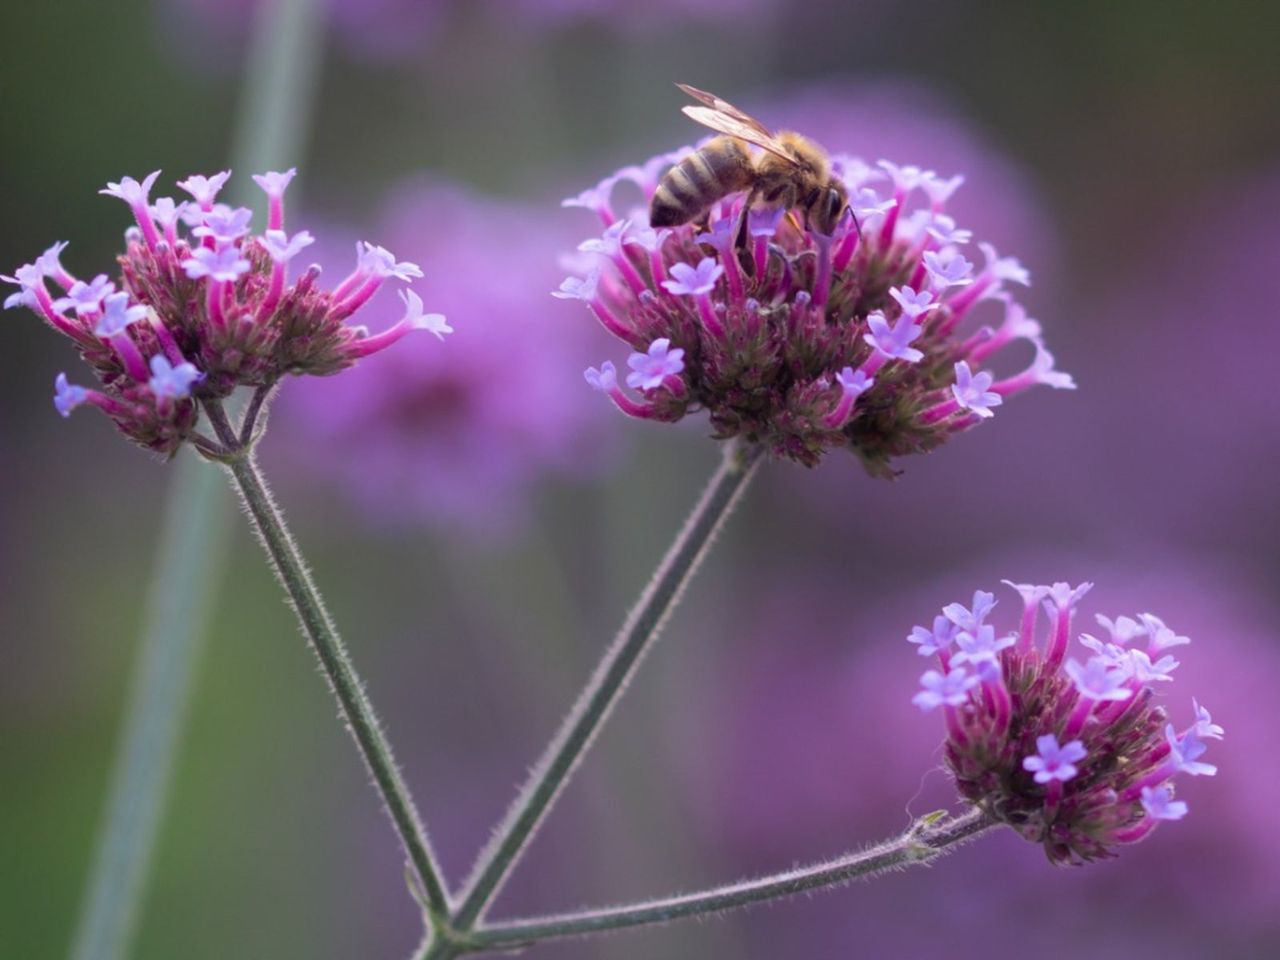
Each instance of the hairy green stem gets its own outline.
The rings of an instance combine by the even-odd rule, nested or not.
[[[573,771],[659,633],[721,525],[734,506],[761,459],[761,448],[730,446],[697,505],[677,535],[626,622],[496,832],[494,841],[482,854],[450,926],[459,933],[469,930],[484,913]],[[449,946],[442,941],[433,948],[428,957],[448,956]]]
[[[822,863],[793,869],[782,873],[698,892],[634,904],[496,924],[461,934],[453,946],[457,954],[508,950],[547,940],[586,935],[716,913],[843,884],[858,878],[867,878],[891,869],[930,863],[957,846],[995,827],[997,823],[980,808],[973,808],[958,817],[932,822],[927,819],[893,840]]]
[[[341,710],[404,846],[433,926],[443,922],[449,913],[449,901],[440,870],[408,790],[398,770],[392,750],[339,635],[280,512],[271,497],[250,451],[244,451],[242,456],[227,464],[263,545],[340,704]],[[212,402],[205,406],[215,427],[226,423],[225,414]]]

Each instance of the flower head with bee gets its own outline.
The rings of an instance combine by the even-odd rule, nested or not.
[[[1201,760],[1209,740],[1224,736],[1206,709],[1192,700],[1193,722],[1177,728],[1156,701],[1155,686],[1169,682],[1179,663],[1170,650],[1190,643],[1153,614],[1096,618],[1107,638],[1081,634],[1080,643],[1092,653],[1084,662],[1068,657],[1074,608],[1093,584],[1020,585],[1006,581],[1023,599],[1018,631],[1001,637],[987,620],[997,601],[992,593],[976,591],[970,606],[949,603],[929,626],[916,626],[908,638],[922,656],[937,657],[939,669],[925,671],[913,701],[923,711],[943,708],[947,730],[946,759],[962,795],[1043,848],[1052,863],[1075,863],[1112,856],[1114,845],[1140,841],[1162,821],[1182,819],[1188,804],[1174,798],[1172,779],[1177,775],[1214,775],[1217,767]],[[1048,636],[1037,640],[1036,620],[1041,605],[1049,614]]]
[[[710,94],[685,88],[705,104],[685,112],[723,134],[695,149],[687,148],[620,171],[566,203],[598,214],[605,232],[578,248],[597,260],[563,283],[556,296],[586,301],[604,327],[632,348],[624,390],[612,361],[586,371],[587,380],[630,416],[671,422],[706,408],[716,438],[742,437],[782,457],[813,466],[833,447],[854,451],[873,475],[893,477],[895,458],[932,449],[990,417],[1006,397],[1038,384],[1072,390],[1073,379],[1057,369],[1038,325],[1015,299],[1008,286],[1029,284],[1029,273],[1016,261],[979,242],[984,264],[978,268],[962,251],[974,238],[946,214],[946,203],[964,179],[883,161],[873,166],[845,155],[829,157],[810,141],[791,132],[774,135],[753,118]],[[625,180],[639,187],[651,208],[619,219],[613,207],[613,189]],[[987,363],[1018,340],[1028,346],[1031,360],[1019,371],[999,377]]]
[[[81,404],[98,407],[131,441],[169,457],[188,439],[207,453],[216,446],[197,434],[197,401],[218,401],[240,385],[267,392],[286,374],[332,375],[389,346],[414,329],[426,329],[441,337],[451,331],[443,315],[424,313],[422,299],[412,291],[400,291],[406,310],[400,321],[378,335],[346,322],[391,278],[407,281],[423,276],[416,264],[400,262],[385,248],[368,243],[357,244],[357,267],[330,292],[318,287],[319,267],[310,266],[289,282],[289,263],[314,240],[306,230],[289,235],[284,231],[284,194],[295,170],[253,177],[268,197],[268,227],[259,235],[250,232],[251,211],[216,201],[231,172],[192,176],[177,184],[192,199],[150,198],[159,170],[139,182],[128,176],[99,192],[127,202],[136,222],[126,233],[126,250],[119,258],[119,286],[102,273],[87,281],[74,277],[60,262],[66,243],[58,243],[5,279],[21,288],[6,299],[5,307],[27,306],[71,340],[100,380],[97,389],[72,384],[64,372],[56,378],[55,408],[65,417]]]

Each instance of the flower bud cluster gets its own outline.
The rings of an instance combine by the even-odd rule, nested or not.
[[[961,251],[973,237],[946,213],[947,201],[964,179],[882,161],[874,168],[850,156],[833,156],[833,169],[847,189],[850,205],[830,237],[815,230],[801,212],[776,208],[744,210],[745,194],[733,194],[714,203],[705,221],[654,230],[643,209],[619,220],[612,207],[614,186],[629,180],[650,200],[665,169],[688,154],[688,148],[620,171],[565,204],[584,207],[599,215],[605,232],[578,248],[600,261],[565,281],[556,296],[584,301],[604,326],[632,349],[625,391],[611,361],[586,372],[587,381],[632,417],[673,422],[698,409],[707,409],[716,438],[740,436],[805,465],[815,465],[830,448],[849,448],[875,476],[892,476],[894,458],[931,449],[989,417],[1005,397],[1039,384],[1071,390],[1072,377],[1056,370],[1037,324],[1017,302],[1006,285],[1030,283],[1017,259],[1000,257],[989,244],[979,243],[986,264],[978,268]],[[1018,339],[1030,344],[1034,357],[1023,371],[998,379],[986,362]],[[977,316],[992,310],[992,324]]]
[[[1,278],[20,287],[4,305],[29,307],[73,343],[98,376],[100,390],[73,385],[63,373],[56,378],[55,407],[64,417],[83,403],[98,407],[133,441],[163,455],[172,455],[196,428],[197,400],[224,398],[238,386],[269,387],[286,374],[330,375],[391,344],[413,329],[428,329],[440,336],[450,331],[442,315],[423,313],[421,298],[411,291],[400,292],[407,310],[401,322],[376,336],[346,322],[391,276],[405,281],[423,276],[416,264],[398,263],[388,250],[366,243],[357,245],[357,268],[331,292],[318,288],[319,267],[310,267],[290,282],[287,265],[314,240],[306,230],[288,236],[284,229],[284,193],[295,170],[253,177],[268,195],[268,227],[260,234],[251,233],[251,211],[216,202],[230,171],[211,176],[194,175],[177,184],[191,199],[149,198],[159,170],[139,182],[127,176],[99,191],[127,202],[134,217],[120,261],[119,287],[103,273],[87,281],[73,276],[60,262],[66,242],[55,244],[36,260]]]
[[[1221,739],[1224,730],[1193,700],[1194,722],[1180,730],[1168,721],[1164,708],[1155,703],[1155,685],[1170,682],[1179,663],[1169,650],[1189,643],[1152,614],[1097,619],[1107,638],[1083,634],[1079,641],[1092,654],[1083,662],[1067,657],[1074,608],[1093,584],[1040,586],[1005,582],[1023,597],[1019,630],[1001,638],[986,620],[996,602],[992,593],[977,591],[969,608],[957,603],[946,606],[930,627],[916,626],[908,638],[923,656],[937,656],[940,669],[924,672],[914,703],[924,711],[943,708],[947,730],[946,759],[962,795],[1043,848],[1053,863],[1078,863],[1113,855],[1112,846],[1141,840],[1162,820],[1180,820],[1187,812],[1187,803],[1174,799],[1174,775],[1214,775],[1216,767],[1200,760],[1208,739]],[[1046,638],[1036,638],[1037,613],[1042,604],[1050,619]]]

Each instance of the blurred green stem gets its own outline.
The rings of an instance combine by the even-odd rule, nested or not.
[[[165,511],[141,643],[137,656],[104,819],[71,953],[74,960],[115,960],[126,955],[139,914],[194,669],[210,606],[227,550],[225,503],[216,469],[192,456],[178,464]]]
[[[240,447],[240,454],[226,463],[272,565],[292,603],[303,630],[311,644],[339,702],[342,714],[372,775],[395,828],[402,841],[425,900],[425,906],[434,927],[448,919],[449,903],[442,876],[407,787],[399,773],[390,745],[383,732],[344,645],[278,508],[275,504],[258,469],[250,447]],[[220,438],[230,446],[237,442],[237,434],[217,401],[206,401],[205,409]]]
[[[454,947],[458,953],[506,951],[551,939],[585,935],[712,914],[834,886],[907,866],[928,864],[959,845],[996,826],[996,822],[981,808],[972,808],[958,817],[946,819],[927,816],[897,838],[855,853],[777,874],[693,893],[622,906],[496,924],[471,931]]]
[[[214,467],[189,457],[175,465],[159,538],[147,609],[111,779],[109,793],[70,955],[75,960],[118,960],[126,955],[135,929],[176,752],[193,673],[207,625],[209,603],[226,565],[228,504]],[[321,25],[314,12],[315,0],[281,0],[263,5],[248,57],[232,150],[232,166],[244,172],[282,167],[297,157],[308,128],[320,50]],[[256,201],[246,176],[231,185],[233,201],[246,206]]]
[[[686,520],[630,615],[564,723],[536,765],[531,776],[475,868],[459,910],[452,916],[447,936],[440,938],[426,955],[433,960],[453,955],[452,936],[465,938],[499,890],[535,832],[661,630],[715,536],[755,472],[763,453],[760,447],[729,444],[721,462],[690,517]]]

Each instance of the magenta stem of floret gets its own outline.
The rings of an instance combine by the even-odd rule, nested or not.
[[[632,343],[635,335],[634,331],[622,323],[616,316],[599,298],[590,301],[590,307],[606,330],[625,342]]]
[[[386,330],[376,334],[357,338],[351,341],[345,350],[352,359],[361,359],[378,352],[389,347],[417,328],[411,321],[402,319]]]
[[[87,389],[84,396],[84,402],[94,406],[111,417],[122,418],[128,416],[130,412],[130,408],[123,403],[97,390]]]
[[[858,248],[861,237],[858,231],[850,229],[845,235],[836,250],[833,262],[833,268],[838,273],[842,272],[847,268]]]
[[[126,331],[121,331],[110,338],[109,342],[129,377],[139,383],[146,382],[150,376],[147,364],[137,346]]]
[[[919,422],[924,425],[938,423],[957,411],[959,407],[958,401],[951,397],[924,411],[919,418]]]
[[[221,330],[225,329],[225,318],[222,305],[223,295],[223,282],[209,278],[206,290],[206,313],[212,325],[217,329]]]
[[[994,275],[989,271],[985,271],[970,284],[949,300],[948,305],[957,322],[986,291],[994,281]]]
[[[685,383],[680,376],[673,374],[666,375],[662,382],[662,386],[678,399],[682,399],[685,395],[686,391]]]
[[[1007,396],[1018,393],[1036,385],[1039,381],[1033,368],[1029,368],[1023,372],[993,383],[990,390],[1003,396]]]
[[[1030,653],[1034,647],[1034,634],[1038,610],[1038,604],[1032,599],[1024,604],[1024,609],[1020,625],[1017,643],[1015,649],[1022,654]]]
[[[817,270],[814,283],[813,300],[814,305],[820,308],[824,307],[829,297],[832,272],[832,238],[814,231],[812,235],[817,251]]]
[[[1138,823],[1131,827],[1114,831],[1111,835],[1111,839],[1118,843],[1130,844],[1140,841],[1154,830],[1158,822],[1155,817],[1145,816]]]
[[[1011,719],[1012,709],[1012,700],[1000,676],[984,682],[983,687],[984,693],[988,698],[988,706],[995,718],[994,734],[1001,737],[1008,728]]]
[[[152,331],[160,343],[160,347],[171,364],[177,366],[187,361],[168,327],[155,311],[151,311],[147,318],[150,322]]]
[[[362,282],[366,279],[366,275],[361,269],[357,268],[332,290],[330,296],[334,302],[341,300],[349,294]]]
[[[1107,726],[1116,723],[1128,712],[1138,709],[1145,704],[1151,695],[1150,689],[1144,687],[1142,683],[1133,678],[1125,684],[1126,688],[1132,691],[1132,695],[1126,699],[1117,701],[1110,701],[1101,706],[1096,712],[1098,720]]]
[[[1087,720],[1097,705],[1097,701],[1079,694],[1078,700],[1069,718],[1060,740],[1065,743],[1077,738],[1078,734],[1082,731]]]
[[[59,263],[55,263],[54,269],[49,275],[52,280],[65,290],[69,290],[77,281],[76,277],[69,272]]]
[[[617,218],[608,202],[603,202],[594,209],[600,218],[604,227],[608,228],[616,222]]]
[[[653,281],[654,289],[658,290],[662,289],[661,285],[667,278],[667,274],[661,251],[656,249],[649,254],[650,269]]]
[[[151,251],[155,251],[161,239],[150,212],[149,207],[145,200],[131,204],[131,208],[147,246]]]
[[[1064,781],[1057,779],[1053,779],[1048,785],[1045,798],[1044,806],[1047,819],[1052,816],[1052,812],[1059,806],[1062,800],[1064,791]]]
[[[284,231],[284,210],[283,193],[268,193],[268,217],[267,230]]]
[[[42,282],[32,288],[34,294],[41,313],[54,328],[80,342],[86,342],[86,337],[82,327],[75,323],[67,317],[56,310],[53,305],[53,301]]]
[[[384,282],[384,277],[372,276],[365,280],[353,293],[336,303],[331,311],[331,316],[338,320],[347,318],[371,299]]]
[[[877,372],[882,368],[889,359],[888,355],[876,348],[869,357],[860,365],[859,370],[868,377],[874,377]]]
[[[751,262],[754,267],[753,273],[758,277],[764,277],[764,266],[769,254],[769,237],[754,237],[751,244]]]
[[[965,746],[969,743],[969,739],[960,720],[958,708],[949,704],[943,704],[944,716],[950,739],[960,746]]]
[[[850,418],[855,406],[857,397],[847,392],[842,391],[840,399],[836,406],[823,420],[823,425],[829,429],[840,429]]]
[[[1119,799],[1123,802],[1133,802],[1140,799],[1143,788],[1153,788],[1171,779],[1177,772],[1176,764],[1170,763],[1162,763],[1146,775],[1137,780],[1121,793]]]
[[[899,213],[906,199],[906,193],[899,187],[894,194],[894,205],[886,212],[880,235],[879,241],[882,248],[887,250],[893,240]]]
[[[651,405],[638,403],[630,398],[616,383],[607,393],[618,408],[626,415],[640,419],[651,419],[654,415],[654,410]]]
[[[648,286],[632,264],[628,255],[622,250],[612,258],[624,280],[635,294],[648,289]]]
[[[907,285],[915,290],[922,290],[927,274],[927,270],[923,262],[918,262]]]
[[[279,302],[283,292],[286,275],[286,264],[282,262],[274,262],[270,283],[267,294],[261,302],[256,313],[256,320],[260,323],[264,322],[271,316]]]
[[[743,297],[743,281],[737,258],[732,245],[721,251],[720,259],[724,269],[730,301],[736,304],[741,304]]]
[[[697,303],[700,316],[708,333],[715,337],[720,338],[724,336],[725,331],[716,314],[709,294],[703,293],[697,295]]]
[[[178,241],[176,218],[166,224],[164,231],[164,240],[170,249],[176,249]]]
[[[1061,666],[1065,658],[1069,643],[1069,636],[1071,616],[1071,609],[1069,604],[1064,608],[1059,609],[1056,614],[1053,633],[1045,657],[1046,669],[1051,672],[1057,671]]]
[[[1013,337],[1011,332],[1004,328],[993,330],[989,327],[983,327],[971,335],[961,344],[960,352],[968,361],[971,367],[975,367],[1007,344]]]

